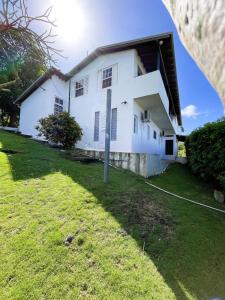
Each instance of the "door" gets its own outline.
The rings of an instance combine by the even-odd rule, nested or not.
[[[173,155],[173,140],[165,140],[165,154],[168,155]]]

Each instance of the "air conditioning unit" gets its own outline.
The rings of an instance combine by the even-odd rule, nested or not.
[[[145,111],[141,113],[141,118],[142,122],[150,122],[151,120],[151,115],[150,110],[143,110]]]

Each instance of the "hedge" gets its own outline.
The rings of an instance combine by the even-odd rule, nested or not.
[[[192,132],[187,138],[185,144],[186,148],[186,152],[188,164],[194,173],[201,176],[204,179],[213,183],[214,187],[221,189],[225,192],[225,117],[215,122],[208,123]]]

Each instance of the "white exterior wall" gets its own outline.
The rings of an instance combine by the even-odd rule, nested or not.
[[[138,132],[136,133],[132,132],[132,152],[137,153],[141,153],[160,154],[160,157],[164,155],[163,141],[161,136],[160,135],[161,129],[152,121],[146,123],[141,121],[141,112],[143,112],[143,110],[138,104],[134,102],[133,116],[133,120],[135,114],[138,118]],[[150,128],[150,139],[148,139],[148,125]],[[155,130],[157,135],[156,139],[153,138],[153,134]]]
[[[26,100],[22,102],[20,112],[19,131],[24,134],[30,135],[35,138],[37,138],[38,131],[35,128],[40,118],[46,117],[54,112],[55,97],[58,97],[64,100],[64,110],[67,110],[68,106],[68,90],[66,90],[66,83],[57,77],[58,76],[53,75],[52,78],[48,79],[44,84],[33,92]]]
[[[102,89],[102,69],[112,66],[113,68],[113,81],[111,89],[112,89],[112,108],[117,108],[117,141],[111,141],[111,151],[126,152],[132,152],[132,142],[131,138],[132,130],[132,120],[131,120],[133,105],[133,100],[132,95],[129,90],[129,85],[134,73],[134,65],[133,63],[135,50],[129,50],[121,52],[100,56],[74,76],[71,81],[71,113],[76,119],[82,128],[84,134],[82,140],[77,145],[77,147],[90,150],[104,150],[105,128],[106,94],[106,89]],[[75,97],[75,81],[89,75],[88,93],[79,97]],[[98,142],[94,142],[94,117],[96,111],[100,111],[100,138]],[[120,103],[127,100],[127,104],[122,104]]]

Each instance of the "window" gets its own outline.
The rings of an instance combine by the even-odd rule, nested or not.
[[[153,134],[153,138],[156,139],[157,139],[157,134],[155,130],[154,130]]]
[[[94,141],[99,141],[99,132],[100,116],[100,112],[98,111],[99,112],[95,112],[95,116],[94,127]]]
[[[117,139],[117,108],[113,108],[115,109],[112,109],[111,122],[111,140],[114,141]]]
[[[112,84],[112,67],[109,68],[105,69],[104,68],[102,75],[102,88],[110,87]]]
[[[75,97],[78,97],[84,95],[86,92],[87,94],[88,86],[88,76],[85,76],[85,77],[75,82]]]
[[[150,127],[151,126],[147,125],[147,139],[150,140]]]
[[[138,119],[137,115],[134,115],[134,121],[133,128],[133,132],[136,134],[138,131]]]
[[[54,112],[54,114],[57,114],[63,112],[63,100],[57,97],[55,97]]]
[[[168,155],[173,155],[173,140],[166,140],[165,143],[165,154]]]
[[[84,93],[84,81],[82,78],[81,80],[76,82],[75,85],[75,97],[78,97],[83,95]]]

